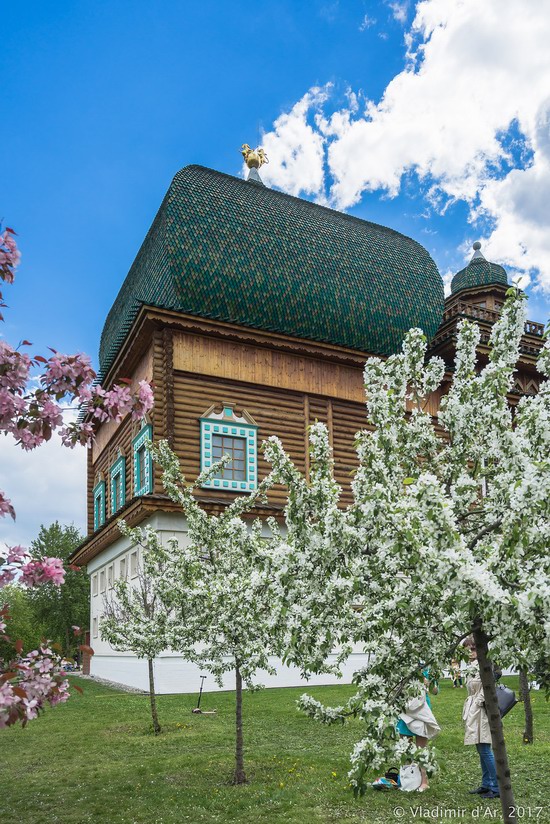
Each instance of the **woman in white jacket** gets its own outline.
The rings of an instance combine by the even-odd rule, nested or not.
[[[440,728],[431,709],[429,694],[430,689],[435,696],[438,692],[437,682],[430,680],[429,669],[425,669],[422,673],[424,678],[425,694],[420,698],[415,699],[408,704],[404,712],[400,714],[397,729],[398,733],[403,737],[415,737],[416,747],[425,747],[428,741],[436,736],[439,732]],[[426,770],[422,767],[421,772],[422,781],[418,791],[422,792],[429,788]]]
[[[462,717],[465,725],[465,734],[464,741],[465,745],[475,745],[479,754],[482,772],[481,786],[469,792],[484,798],[499,798],[499,791],[494,758],[491,743],[491,736],[488,718],[485,708],[484,696],[477,658],[477,653],[473,639],[467,639],[464,644],[470,651],[470,662],[466,679],[466,684],[468,695],[464,704]]]

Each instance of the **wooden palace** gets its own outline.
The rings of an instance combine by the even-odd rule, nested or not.
[[[445,299],[442,279],[429,253],[418,243],[393,230],[264,187],[252,152],[248,181],[198,166],[188,166],[176,174],[105,322],[99,349],[102,384],[108,387],[122,378],[153,381],[156,404],[146,420],[101,423],[88,459],[88,535],[72,559],[87,566],[91,584],[91,644],[94,648],[92,674],[146,689],[146,665],[129,653],[115,653],[100,636],[99,624],[104,594],[117,576],[136,576],[140,551],[121,536],[116,522],[123,516],[129,525],[151,525],[165,535],[185,541],[185,517],[163,492],[158,468],[152,464],[143,442],[166,438],[179,456],[184,474],[191,480],[223,454],[231,454],[232,462],[199,493],[209,511],[220,511],[233,496],[251,491],[270,469],[261,456],[261,442],[275,434],[304,472],[308,472],[307,429],[316,420],[327,422],[333,447],[336,478],[345,486],[355,465],[354,434],[365,425],[363,366],[369,355],[386,356],[398,350],[406,330],[419,325],[431,340],[431,353],[444,357],[451,380],[457,323],[464,317],[476,319],[482,330],[480,356],[487,354],[487,341],[508,287],[505,269],[484,259],[477,243],[471,262],[453,277],[450,297]],[[535,360],[542,343],[543,325],[526,323],[513,399],[538,390]],[[198,684],[198,670],[168,652],[155,661],[159,692],[191,691]],[[283,489],[272,490],[268,504],[255,512],[262,517],[279,513],[284,502]],[[299,673],[281,667],[276,678],[266,678],[265,684],[299,684]],[[362,662],[350,661],[348,676]]]

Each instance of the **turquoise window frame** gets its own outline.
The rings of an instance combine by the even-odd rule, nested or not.
[[[138,455],[139,451],[147,440],[152,440],[152,426],[149,424],[142,429],[132,441],[134,472],[134,495],[139,497],[153,492],[153,471],[151,453],[145,449],[145,477],[141,478]]]
[[[105,481],[100,481],[94,488],[93,492],[94,510],[94,531],[104,524],[106,520],[106,488]]]
[[[113,514],[125,504],[126,498],[126,461],[124,457],[120,456],[111,467],[110,472],[111,509],[111,514]],[[120,477],[120,501],[116,500],[117,479]]]
[[[213,478],[209,481],[202,484],[204,488],[238,492],[245,492],[254,491],[257,487],[257,426],[248,423],[243,424],[216,418],[200,417],[200,434],[201,472],[210,468],[215,462],[212,457],[212,438],[213,434],[231,437],[246,439],[245,456],[246,480],[239,480]]]

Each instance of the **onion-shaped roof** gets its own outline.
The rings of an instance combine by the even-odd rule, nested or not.
[[[417,242],[393,230],[265,187],[258,182],[246,181],[199,166],[188,166],[176,174],[154,221],[106,319],[100,343],[100,369],[105,376],[126,337],[141,305],[145,304],[291,336],[340,345],[386,356],[399,348],[405,332],[412,326],[421,326],[429,338],[435,334],[441,320],[444,302],[442,279],[429,253]]]
[[[481,245],[478,240],[473,244],[474,254],[471,260],[467,266],[455,274],[451,282],[451,293],[454,294],[464,289],[493,285],[499,285],[508,286],[507,274],[504,268],[498,264],[487,261],[480,251]]]

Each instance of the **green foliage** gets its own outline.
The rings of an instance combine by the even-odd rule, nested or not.
[[[73,656],[80,640],[72,632],[71,626],[87,627],[89,623],[89,582],[85,570],[71,569],[68,558],[83,540],[77,528],[72,525],[63,526],[56,522],[47,527],[41,526],[38,537],[31,545],[31,553],[34,558],[49,557],[60,557],[64,562],[66,573],[64,585],[57,587],[50,583],[28,591],[28,596],[33,605],[36,617],[43,627],[43,634],[52,641],[60,644],[66,656]]]
[[[30,591],[15,585],[8,585],[1,590],[0,597],[0,603],[9,607],[10,620],[7,631],[12,641],[21,640],[23,644],[23,649],[30,650],[38,646],[44,633],[43,628],[37,616],[35,606],[30,597]],[[12,645],[8,643],[0,635],[0,659],[11,660],[14,655],[14,650]]]

